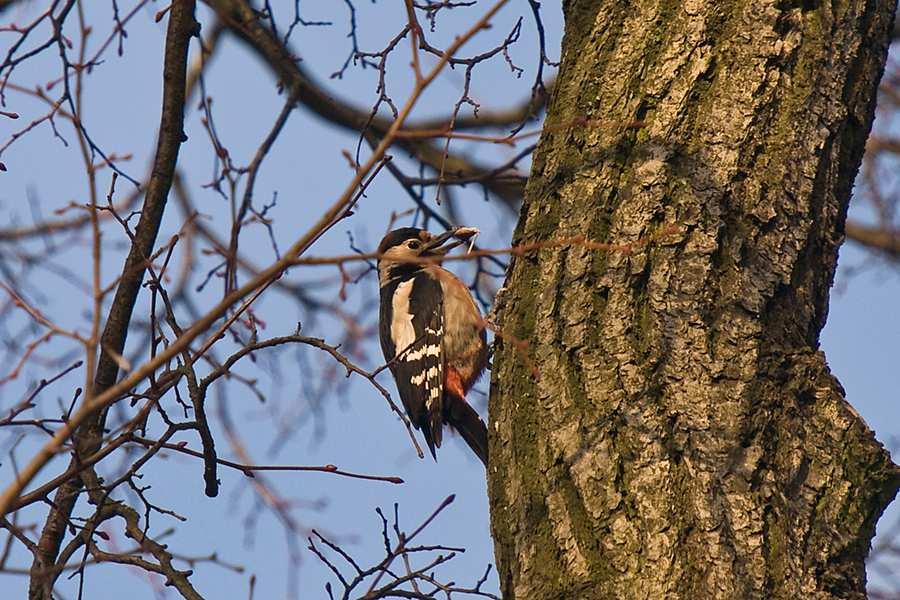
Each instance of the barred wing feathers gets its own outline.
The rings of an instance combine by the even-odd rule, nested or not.
[[[440,447],[442,439],[443,409],[443,313],[442,290],[439,282],[421,272],[384,289],[381,305],[381,326],[385,335],[381,336],[384,355],[394,376],[400,397],[409,416],[415,427],[422,430],[430,451],[435,457],[435,447]]]

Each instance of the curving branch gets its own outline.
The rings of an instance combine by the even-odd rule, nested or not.
[[[99,343],[101,350],[91,388],[85,391],[82,407],[89,407],[94,399],[115,384],[119,369],[118,357],[123,352],[133,310],[145,271],[147,258],[152,254],[171,185],[180,146],[185,138],[183,130],[188,45],[191,38],[199,32],[199,26],[194,17],[195,0],[185,0],[172,3],[167,31],[163,75],[163,98],[158,145],[151,178],[145,195],[141,216]],[[73,477],[58,488],[38,544],[39,550],[32,565],[31,598],[48,598],[52,597],[52,580],[43,575],[54,565],[68,521],[82,486],[81,477]],[[89,419],[85,414],[75,440],[76,456],[71,460],[76,463],[79,455],[86,455],[98,450],[106,412],[91,410]],[[97,346],[98,340],[92,340],[93,346]]]
[[[249,3],[244,0],[204,0],[216,13],[226,27],[240,39],[267,64],[284,87],[297,97],[300,104],[321,118],[337,126],[373,137],[376,145],[392,127],[394,120],[383,118],[351,105],[332,96],[300,64],[287,46],[265,26]],[[445,153],[444,148],[427,140],[399,139],[395,145],[405,150],[432,169],[458,181],[476,181],[505,203],[518,205],[523,187],[521,182],[491,176],[496,168],[479,164],[463,156]],[[407,126],[405,130],[440,130],[452,128],[456,130],[489,126],[505,126],[518,123],[523,115],[534,114],[547,98],[543,95],[537,95],[514,109],[465,119],[429,121]]]
[[[0,495],[0,513],[5,513],[16,500],[24,487],[33,480],[77,428],[88,422],[97,411],[106,409],[120,399],[132,388],[182,352],[195,340],[210,329],[227,311],[238,305],[224,321],[206,340],[200,347],[198,354],[206,353],[219,338],[285,270],[294,257],[304,252],[327,231],[343,218],[357,200],[359,191],[373,171],[383,164],[386,152],[393,143],[404,122],[424,92],[463,44],[488,27],[495,14],[506,4],[507,0],[499,0],[463,34],[458,37],[450,44],[441,60],[418,82],[388,132],[365,163],[361,165],[343,192],[312,227],[292,244],[283,257],[261,272],[257,276],[226,296],[175,340],[151,359],[134,369],[117,383],[81,405],[21,470],[18,476]],[[182,3],[175,3],[172,8],[180,7]]]
[[[870,250],[884,254],[893,259],[900,259],[900,231],[893,230],[882,227],[864,225],[856,222],[848,221],[845,227],[845,234],[847,239]]]

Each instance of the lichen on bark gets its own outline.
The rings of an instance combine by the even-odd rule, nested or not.
[[[865,597],[864,561],[876,521],[900,484],[898,469],[848,402],[818,347],[852,185],[872,120],[876,88],[883,69],[895,3],[886,0],[831,3],[762,0],[718,2],[648,0],[629,3],[572,0],[563,4],[566,20],[562,62],[513,243],[588,235],[592,240],[627,245],[655,239],[628,252],[600,252],[577,246],[550,247],[514,259],[498,313],[502,332],[527,341],[537,378],[515,344],[498,339],[492,380],[489,490],[498,566],[505,598],[730,598]]]

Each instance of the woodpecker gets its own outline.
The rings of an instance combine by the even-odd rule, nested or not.
[[[436,236],[422,229],[408,227],[393,230],[383,238],[378,249],[378,269],[380,289],[380,339],[384,356],[395,379],[400,397],[413,425],[422,432],[432,456],[436,459],[435,447],[441,447],[443,423],[457,430],[486,467],[488,459],[487,428],[477,412],[467,403],[465,396],[485,369],[488,357],[485,329],[481,314],[466,285],[453,274],[435,262],[422,262],[429,257],[440,257],[477,232],[471,228],[457,228]]]

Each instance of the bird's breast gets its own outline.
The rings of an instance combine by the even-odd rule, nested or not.
[[[483,369],[486,356],[486,346],[483,319],[467,288],[459,281],[455,284],[445,277],[441,277],[441,282],[444,299],[443,303],[445,332],[443,342],[444,359],[458,371],[464,380],[476,379]]]

